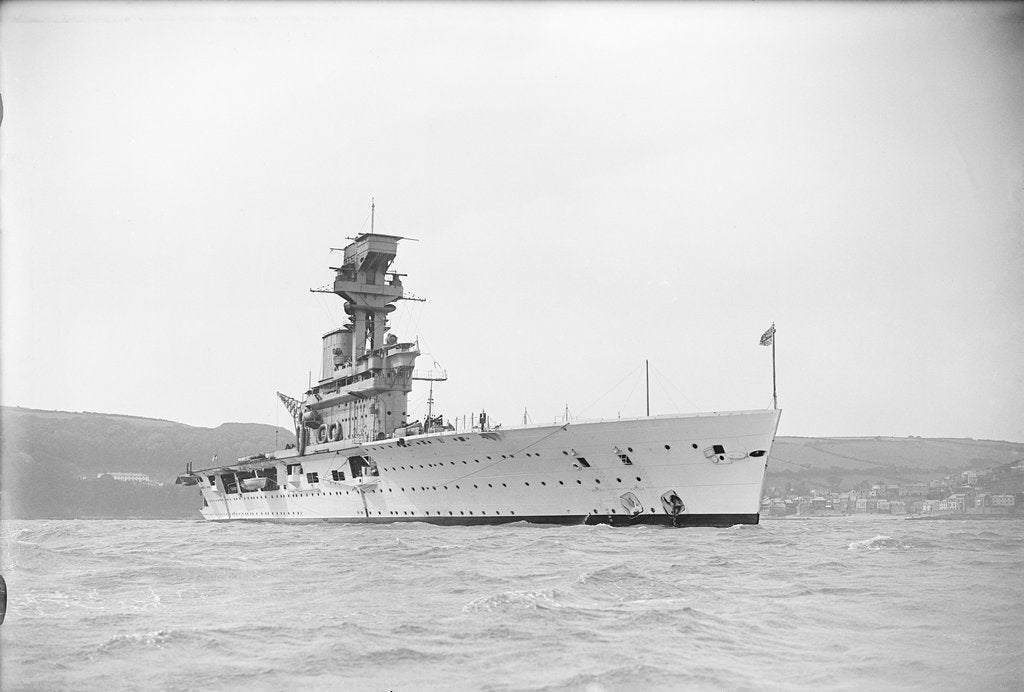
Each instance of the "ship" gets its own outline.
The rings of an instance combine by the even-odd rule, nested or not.
[[[609,420],[565,420],[547,425],[500,426],[484,413],[454,422],[430,410],[422,419],[411,419],[408,401],[415,380],[430,381],[432,405],[434,382],[448,377],[446,371],[417,371],[418,340],[403,340],[390,331],[388,318],[399,300],[420,299],[405,292],[402,274],[392,270],[400,242],[409,238],[374,232],[372,222],[370,232],[357,234],[344,248],[331,248],[344,253],[331,284],[313,291],[332,293],[343,299],[347,323],[323,335],[320,378],[299,398],[276,393],[293,418],[296,443],[270,451],[199,469],[190,461],[176,483],[200,488],[203,518],[214,521],[315,522],[371,523],[420,522],[443,525],[507,524],[511,523],[697,526],[723,527],[758,523],[763,483],[781,412],[778,408],[738,411],[634,417]]]

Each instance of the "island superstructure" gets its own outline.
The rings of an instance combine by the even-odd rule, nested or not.
[[[388,317],[404,294],[403,275],[391,270],[402,237],[371,232],[357,235],[345,248],[332,285],[315,291],[333,293],[343,299],[348,323],[323,335],[321,378],[299,399],[277,393],[295,421],[296,445],[239,459],[237,463],[196,470],[189,464],[177,483],[201,488],[203,516],[208,520],[381,522],[418,521],[440,524],[496,524],[520,521],[563,524],[604,523],[615,525],[723,526],[757,522],[765,471],[781,412],[775,409],[658,416],[509,428],[492,426],[485,415],[459,431],[437,414],[409,422],[408,397],[415,379],[419,345],[389,332]]]

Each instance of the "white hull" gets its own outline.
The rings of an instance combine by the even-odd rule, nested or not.
[[[739,412],[645,418],[509,429],[485,432],[433,434],[361,444],[333,443],[309,447],[301,458],[291,449],[255,463],[199,472],[204,503],[202,515],[210,520],[389,522],[420,521],[443,524],[502,523],[521,520],[548,523],[608,523],[617,524],[726,525],[757,522],[764,476],[780,413],[777,409]],[[236,491],[244,482],[229,483],[233,471],[253,471],[276,476],[263,490]],[[370,459],[377,472],[354,477],[349,458],[357,455]],[[669,510],[661,498],[672,491],[682,500],[682,509]],[[623,498],[629,492],[636,501],[631,508]]]

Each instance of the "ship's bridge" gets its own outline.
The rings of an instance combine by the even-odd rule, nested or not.
[[[313,291],[334,293],[345,300],[344,309],[349,317],[347,324],[323,335],[322,375],[318,383],[308,391],[304,401],[306,426],[311,428],[332,430],[335,423],[348,435],[386,435],[405,423],[407,412],[406,396],[412,387],[412,373],[419,350],[416,343],[399,342],[397,336],[387,334],[388,314],[396,309],[394,303],[404,297],[401,273],[390,271],[401,237],[370,232],[358,235],[343,249],[344,261],[341,267],[331,267],[336,273],[333,284]]]

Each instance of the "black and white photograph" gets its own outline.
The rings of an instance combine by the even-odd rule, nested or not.
[[[1016,690],[1024,687],[1024,41],[1024,5],[1008,2],[473,2],[9,1],[0,7],[0,689],[221,691]]]

